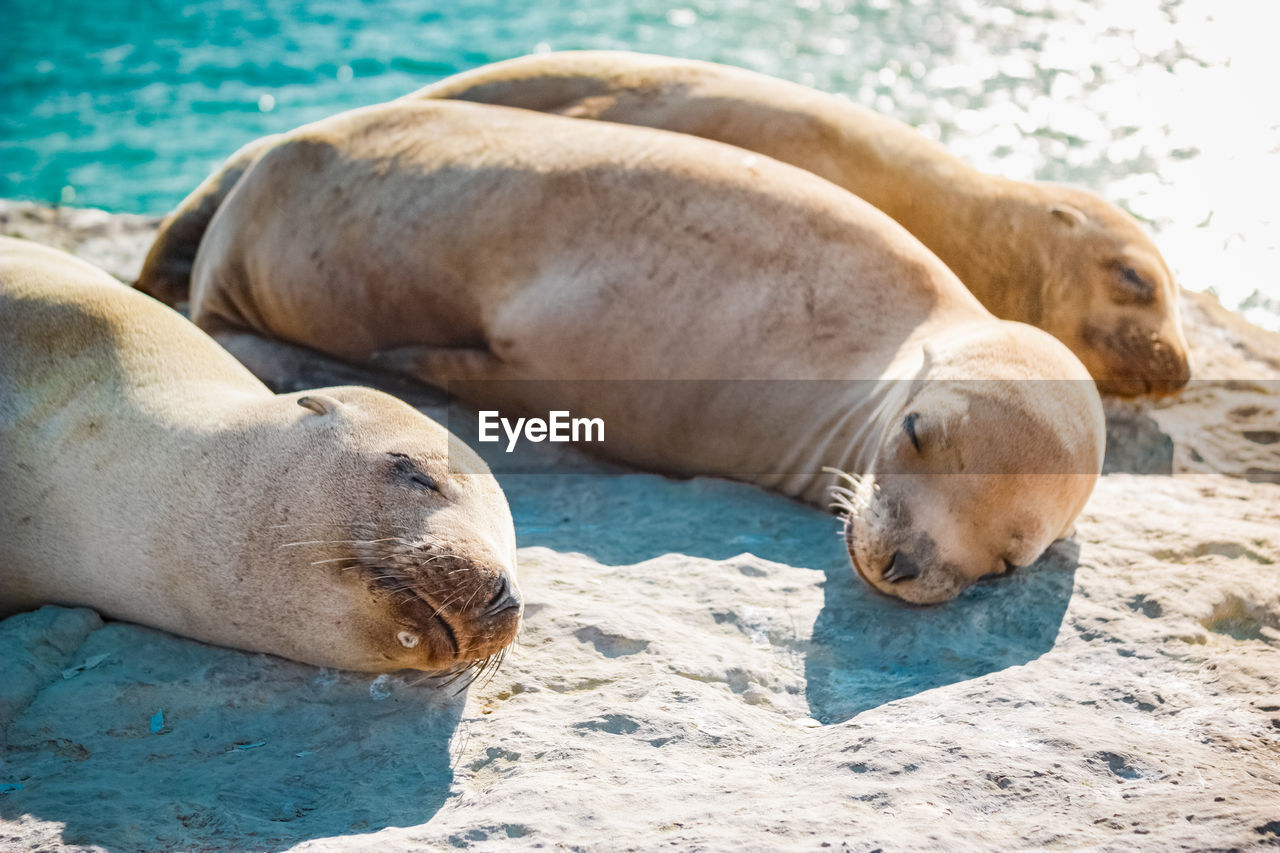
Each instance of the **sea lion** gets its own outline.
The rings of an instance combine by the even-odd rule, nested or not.
[[[561,409],[604,419],[607,455],[644,467],[682,474],[715,474],[744,479],[811,502],[826,503],[833,480],[825,465],[855,476],[858,487],[845,495],[850,554],[859,572],[879,590],[921,604],[950,598],[978,577],[1030,562],[1068,529],[1089,495],[1102,464],[1103,420],[1097,391],[1083,366],[1060,342],[1033,327],[992,318],[943,264],[882,212],[809,172],[694,136],[451,101],[419,99],[354,110],[283,134],[256,155],[214,213],[198,248],[161,238],[138,283],[145,288],[192,256],[191,317],[217,337],[238,339],[252,332],[312,348],[351,362],[386,365],[456,391],[474,403],[508,410]],[[190,197],[167,226],[191,231],[186,215],[203,216],[210,199]]]
[[[498,657],[517,632],[522,607],[516,582],[513,522],[504,496],[483,462],[434,422],[395,398],[366,388],[340,387],[276,396],[189,321],[84,262],[35,243],[0,237],[0,541],[0,615],[52,603],[93,607],[103,614],[221,645],[353,670],[463,670]]]
[[[1015,181],[978,171],[904,124],[851,103],[847,99],[743,69],[710,63],[625,52],[557,52],[511,60],[455,75],[407,97],[451,98],[666,129],[726,142],[799,166],[850,190],[894,218],[940,257],[996,317],[1034,324],[1059,338],[1082,360],[1105,393],[1162,396],[1179,391],[1189,379],[1188,349],[1177,311],[1178,288],[1158,250],[1132,217],[1091,193],[1061,185]]]

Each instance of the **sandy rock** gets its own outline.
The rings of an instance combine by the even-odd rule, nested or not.
[[[502,475],[517,524],[527,618],[520,639],[495,677],[459,693],[417,673],[370,678],[215,648],[75,610],[53,607],[0,622],[0,724],[7,739],[0,786],[0,849],[205,850],[436,850],[447,847],[613,849],[1252,849],[1280,845],[1280,500],[1279,473],[1280,337],[1253,329],[1205,298],[1189,294],[1183,306],[1200,379],[1182,398],[1153,407],[1110,403],[1108,470],[1079,523],[1077,536],[1010,578],[979,585],[946,606],[918,610],[880,597],[852,577],[831,516],[744,485],[708,479],[676,480],[618,470],[571,453],[558,472]],[[437,394],[397,387],[431,416],[448,418]],[[146,221],[119,222],[145,245]],[[91,246],[71,233],[51,242]],[[114,269],[136,270],[136,255]]]
[[[160,224],[160,218],[126,214],[113,214],[95,208],[49,207],[31,202],[0,199],[0,234],[33,240],[60,248],[100,267],[123,281],[133,282],[140,272],[143,260]]]

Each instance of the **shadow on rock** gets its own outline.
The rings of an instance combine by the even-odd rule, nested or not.
[[[1106,448],[1103,469],[1103,474],[1120,473],[1144,475],[1171,475],[1174,467],[1174,441],[1141,404],[1107,399],[1104,406],[1106,415]]]
[[[447,408],[425,409],[486,458],[505,491],[513,513],[519,545],[581,553],[605,565],[632,565],[671,553],[723,561],[746,552],[772,562],[826,572],[825,599],[806,653],[807,698],[812,717],[827,723],[847,720],[867,709],[932,688],[977,677],[1035,659],[1052,647],[1070,597],[1079,547],[1073,542],[1058,542],[1037,564],[1012,576],[977,585],[955,601],[937,608],[912,608],[876,594],[854,576],[842,541],[840,520],[814,508],[746,484],[713,478],[678,479],[639,473],[595,459],[567,445],[523,444],[509,457],[501,445],[477,442],[475,410],[456,404]],[[1172,467],[1172,440],[1141,410],[1110,412],[1108,462],[1114,469],[1168,474]]]
[[[946,606],[915,608],[877,594],[853,574],[840,533],[840,521],[821,511],[747,485],[706,478],[680,481],[649,475],[583,476],[525,475],[504,479],[521,546],[540,545],[562,552],[578,551],[604,564],[630,565],[671,552],[723,561],[747,551],[770,562],[822,571],[826,576],[823,605],[814,624],[811,640],[803,645],[809,714],[823,723],[841,722],[879,705],[936,687],[974,678],[1033,660],[1053,647],[1072,592],[1080,547],[1073,541],[1056,542],[1035,565],[975,586]]]
[[[852,575],[841,539],[839,519],[814,508],[746,484],[711,478],[680,480],[649,474],[602,475],[595,473],[568,474],[522,474],[498,476],[512,507],[519,546],[544,546],[560,552],[580,552],[605,565],[630,565],[671,553],[721,561],[748,552],[770,561],[798,567],[820,568],[841,566]]]
[[[64,845],[94,845],[110,851],[166,850],[281,849],[311,839],[425,824],[445,802],[452,779],[448,746],[462,713],[463,697],[447,689],[413,683],[420,675],[382,677],[327,671],[263,655],[249,655],[204,645],[135,626],[111,622],[93,633],[10,726],[2,782],[21,785],[0,798],[0,817],[13,821],[23,814],[64,825],[60,839]],[[42,641],[38,630],[25,642],[33,647]]]
[[[975,678],[1034,660],[1053,647],[1072,592],[1080,547],[1073,541],[1059,541],[1034,566],[977,585],[946,605],[922,608],[900,604],[850,580],[844,571],[828,572],[823,607],[815,623],[805,668],[810,716],[824,723],[840,723],[879,705],[937,687]]]

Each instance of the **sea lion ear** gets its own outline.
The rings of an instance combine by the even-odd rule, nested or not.
[[[920,374],[927,374],[937,363],[937,358],[935,350],[931,343],[925,342],[922,347],[923,358]]]
[[[1049,212],[1069,226],[1073,227],[1086,224],[1087,219],[1084,213],[1077,208],[1069,205],[1061,204],[1050,206]]]
[[[922,362],[920,367],[911,382],[908,393],[908,399],[914,398],[916,394],[920,392],[930,380],[928,378],[930,372],[937,363],[937,359],[935,349],[931,343],[925,342],[922,347]]]
[[[310,394],[297,399],[297,404],[302,407],[320,415],[327,415],[336,411],[342,405],[338,400],[323,394]]]

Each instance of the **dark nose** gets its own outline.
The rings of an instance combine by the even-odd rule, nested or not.
[[[1181,391],[1190,381],[1191,375],[1189,360],[1185,354],[1180,355],[1175,353],[1169,356],[1165,364],[1164,371],[1158,374],[1158,378],[1152,381],[1148,390],[1149,395],[1160,397],[1165,397],[1174,395]],[[1171,348],[1165,347],[1166,352]]]
[[[510,581],[509,576],[505,573],[500,576],[497,591],[490,600],[483,611],[483,615],[487,617],[494,616],[508,610],[521,608],[522,600],[520,593]]]
[[[917,563],[908,556],[900,552],[895,552],[894,556],[882,574],[882,579],[890,583],[897,583],[918,577],[920,573],[920,569]]]

